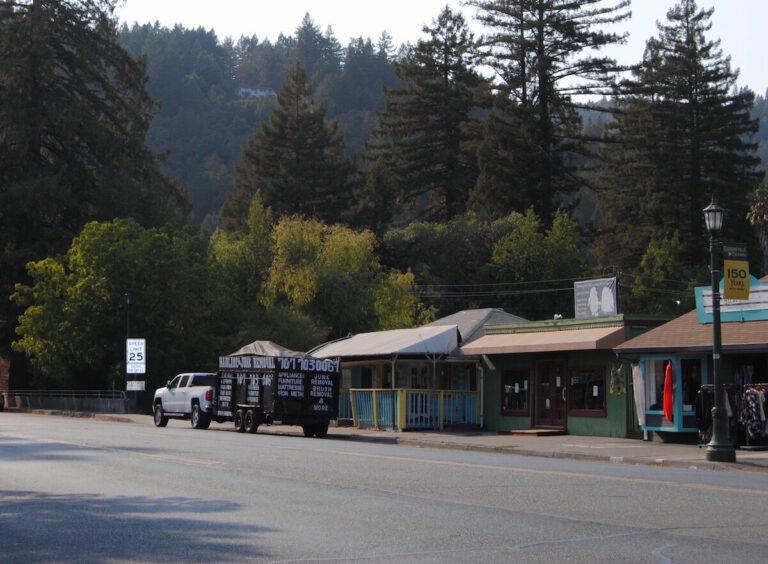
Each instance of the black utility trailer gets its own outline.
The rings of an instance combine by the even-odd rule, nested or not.
[[[338,417],[340,374],[340,360],[297,357],[287,357],[239,355],[220,357],[215,404],[215,419],[220,420],[233,420],[236,431],[254,433],[260,424],[281,424],[302,426],[305,436],[326,437],[330,421]]]

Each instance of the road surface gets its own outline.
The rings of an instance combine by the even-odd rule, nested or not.
[[[237,434],[227,425],[215,425],[206,431],[192,431],[187,422],[173,421],[163,430],[146,424],[5,412],[0,415],[0,561],[115,562],[245,561],[284,562],[650,562],[654,563],[749,562],[768,561],[768,473],[708,471],[592,463],[578,461],[287,436]]]

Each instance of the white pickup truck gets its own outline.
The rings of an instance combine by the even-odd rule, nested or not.
[[[153,406],[154,414],[154,424],[158,427],[166,427],[169,418],[181,418],[190,420],[193,428],[198,429],[205,429],[209,427],[212,418],[213,404],[216,386],[216,373],[184,373],[176,376],[163,387],[156,390],[154,394]]]

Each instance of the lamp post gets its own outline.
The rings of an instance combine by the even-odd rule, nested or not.
[[[712,287],[713,369],[714,405],[712,412],[713,429],[711,439],[706,450],[706,458],[711,461],[726,462],[735,462],[735,453],[733,445],[728,439],[727,432],[727,415],[724,406],[724,387],[721,378],[721,338],[720,297],[719,288],[720,276],[718,252],[720,245],[718,239],[723,223],[724,210],[718,205],[713,197],[712,203],[703,210],[706,226],[710,236],[711,281]]]

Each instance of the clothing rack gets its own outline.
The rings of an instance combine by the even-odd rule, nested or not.
[[[747,394],[748,390],[754,390],[768,395],[768,383],[757,383],[755,384],[748,384],[744,386],[744,393],[745,415],[744,419],[745,431],[745,439],[746,443],[743,448],[751,450],[768,450],[768,436],[763,436],[762,439],[757,439],[757,444],[750,444],[756,440],[750,437],[749,426],[750,421],[747,420],[746,411],[747,413]],[[763,426],[767,425],[763,422]]]
[[[697,424],[698,443],[701,447],[710,442],[712,431],[712,420],[711,411],[714,404],[714,387],[711,383],[701,386],[697,394],[695,409],[695,416]],[[739,446],[740,440],[739,417],[742,407],[742,389],[738,384],[723,384],[727,404],[726,408],[730,413],[727,418],[728,423],[727,428],[729,440],[735,447]]]

